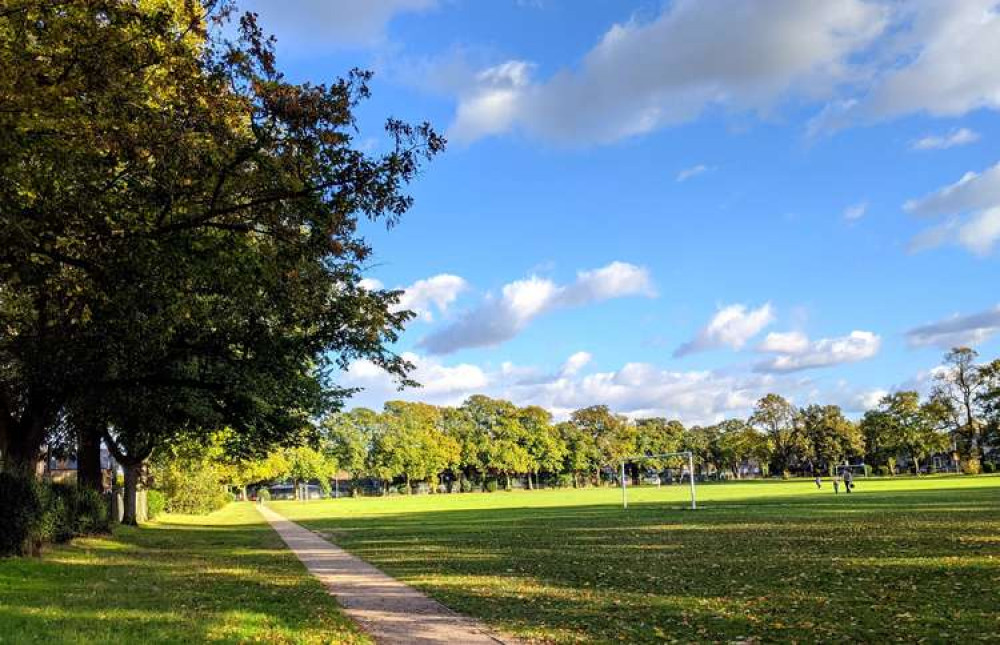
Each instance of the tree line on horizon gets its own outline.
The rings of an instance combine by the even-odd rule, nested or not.
[[[538,487],[540,480],[549,485],[581,486],[601,483],[602,473],[626,460],[627,474],[637,483],[644,471],[685,468],[684,459],[641,456],[691,451],[697,474],[742,478],[748,465],[755,466],[761,476],[828,475],[839,464],[866,464],[878,473],[919,472],[931,455],[946,453],[950,464],[968,473],[979,473],[983,456],[1000,449],[1000,359],[980,365],[975,350],[957,347],[947,354],[929,397],[922,398],[915,390],[887,394],[857,422],[847,417],[839,406],[811,404],[799,408],[778,394],[768,394],[759,400],[748,418],[730,418],[714,424],[685,426],[679,421],[662,418],[628,418],[600,404],[573,411],[566,421],[554,422],[551,413],[538,406],[519,407],[509,401],[476,394],[454,408],[418,402],[389,401],[381,412],[363,408],[331,414],[320,423],[320,442],[314,451],[314,470],[290,465],[296,460],[270,458],[272,469],[249,468],[241,479],[243,486],[260,474],[298,482],[328,480],[332,470],[346,471],[352,479],[378,481],[378,490],[411,491],[415,482],[427,483],[431,490],[463,491],[481,487],[510,488],[512,478],[522,478],[527,488]],[[990,456],[986,469],[993,470],[996,456]]]

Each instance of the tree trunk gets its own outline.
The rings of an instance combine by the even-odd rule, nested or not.
[[[124,511],[122,520],[122,524],[135,526],[138,525],[138,493],[141,470],[141,464],[123,465],[124,471]]]
[[[81,488],[90,489],[102,493],[104,486],[101,464],[101,438],[100,431],[90,427],[78,429],[77,462],[78,466],[77,477],[78,484]]]
[[[533,490],[534,488],[532,478],[532,474],[530,471],[528,474],[528,490]]]
[[[505,473],[506,486],[506,490],[511,490],[511,480],[510,475],[509,473]]]

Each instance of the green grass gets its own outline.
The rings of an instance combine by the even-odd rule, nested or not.
[[[113,537],[78,539],[71,544],[51,549],[40,559],[0,559],[0,643],[199,643],[203,642],[334,643],[368,642],[340,612],[333,598],[310,576],[250,504],[235,504],[207,517],[171,516],[141,528],[119,527]]]
[[[855,494],[834,496],[827,482],[819,492],[811,481],[734,483],[699,486],[700,511],[681,510],[688,492],[683,486],[631,490],[629,511],[620,507],[620,492],[612,489],[547,491],[273,503],[274,509],[328,535],[331,540],[457,609],[522,637],[555,642],[759,641],[890,641],[971,642],[1000,639],[1000,476],[858,480]]]

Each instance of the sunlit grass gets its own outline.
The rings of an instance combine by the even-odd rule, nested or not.
[[[544,641],[656,642],[665,640],[886,641],[968,642],[1000,639],[1000,477],[934,477],[858,480],[855,494],[834,496],[828,483],[819,491],[811,481],[733,483],[698,487],[700,511],[685,510],[687,487],[640,488],[629,492],[630,510],[622,511],[619,489],[568,490],[273,503],[278,510],[457,609],[482,618],[517,635]]]
[[[367,642],[341,614],[334,600],[305,570],[250,504],[235,504],[208,517],[172,516],[141,528],[120,527],[112,538],[87,538],[49,551],[42,559],[0,559],[0,643],[137,643],[188,642],[346,643]]]

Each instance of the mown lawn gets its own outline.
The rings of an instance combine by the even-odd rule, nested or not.
[[[688,491],[680,486],[632,490],[629,511],[622,511],[619,492],[611,489],[524,492],[273,503],[273,507],[398,577],[429,592],[453,608],[484,619],[508,632],[542,641],[568,642],[757,641],[842,642],[846,641],[971,642],[1000,640],[1000,476],[858,480],[855,494],[834,496],[827,482],[821,491],[810,481],[736,483],[699,486],[700,511],[681,510]]]
[[[332,643],[368,642],[340,612],[333,598],[305,570],[250,504],[234,504],[208,517],[172,516],[141,528],[119,528],[113,537],[80,539],[69,545],[51,549],[40,559],[0,559],[0,643],[199,643],[203,642]]]

